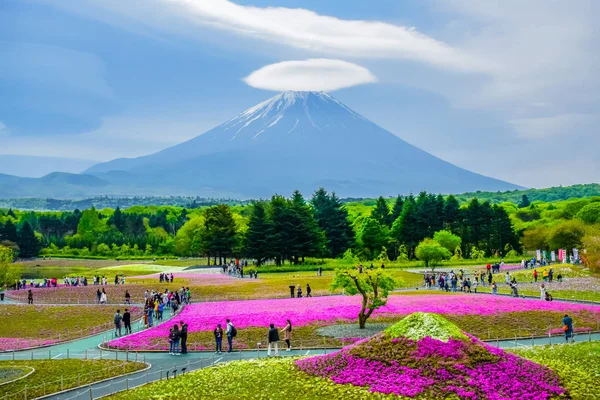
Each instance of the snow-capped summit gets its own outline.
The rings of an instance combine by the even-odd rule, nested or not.
[[[198,195],[220,193],[242,197],[258,197],[300,189],[308,193],[320,186],[336,191],[341,196],[362,197],[424,191],[437,192],[457,192],[477,190],[500,190],[516,188],[516,186],[464,170],[437,158],[413,146],[373,123],[324,92],[308,92],[288,91],[279,94],[246,110],[230,120],[188,141],[147,156],[131,159],[119,159],[96,165],[85,172],[103,176],[107,179],[118,179],[119,171],[127,171],[128,182],[137,184],[172,187],[175,194],[180,187],[194,190]]]

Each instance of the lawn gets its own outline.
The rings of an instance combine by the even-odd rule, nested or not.
[[[5,304],[0,309],[0,350],[12,350],[47,345],[70,339],[81,337],[112,328],[113,316],[116,310],[114,306],[81,306],[15,305]],[[138,307],[131,307],[132,317],[139,318],[142,310]]]
[[[38,360],[16,361],[0,361],[0,368],[35,369],[33,373],[25,378],[0,386],[0,398],[35,398],[71,388],[80,386],[143,369],[147,366],[142,363],[108,360],[87,360],[68,359],[64,360]],[[27,386],[27,397],[23,394]]]
[[[238,330],[237,348],[256,348],[258,342],[265,342],[266,327],[272,322],[281,329],[289,318],[294,326],[293,340],[296,346],[308,346],[339,345],[341,341],[331,338],[325,339],[315,334],[318,328],[329,325],[355,323],[362,299],[357,296],[329,296],[318,298],[255,300],[199,303],[187,306],[177,318],[188,323],[190,333],[188,341],[191,348],[199,350],[214,348],[212,332],[218,322],[225,327],[225,319],[230,318]],[[547,302],[506,297],[493,297],[488,295],[442,294],[399,295],[390,296],[387,306],[375,311],[370,323],[391,323],[416,311],[432,312],[446,315],[461,328],[483,339],[509,338],[517,336],[546,335],[548,330],[560,328],[562,316],[566,311],[573,315],[577,327],[596,327],[600,320],[600,307],[557,302]],[[166,324],[110,342],[109,346],[121,348],[162,350],[166,348],[170,324]]]

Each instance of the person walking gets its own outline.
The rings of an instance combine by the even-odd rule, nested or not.
[[[114,316],[115,334],[116,337],[120,337],[121,335],[121,325],[122,319],[123,319],[119,309],[118,308]]]
[[[152,298],[149,298],[147,301],[147,308],[148,326],[149,328],[153,326],[154,303],[154,302]]]
[[[537,282],[538,278],[538,274],[537,270],[534,269],[533,274],[534,282]]]
[[[126,305],[130,305],[131,303],[131,296],[128,290],[126,290],[125,295],[125,303]]]
[[[287,348],[286,351],[291,351],[291,337],[292,325],[290,319],[286,320],[287,324],[286,325],[282,330],[281,332],[284,336],[284,340],[286,344]]]
[[[301,298],[302,296],[302,289],[299,283],[297,286],[297,298]]]
[[[128,309],[125,309],[124,312],[122,319],[125,330],[125,334],[130,334],[132,333],[131,324],[131,315]]]
[[[274,348],[274,352],[275,356],[278,356],[278,341],[280,340],[279,335],[279,331],[275,328],[274,324],[270,323],[270,328],[268,332],[268,351],[266,355],[271,356],[272,345]]]
[[[306,289],[306,297],[312,297],[311,294],[311,288],[309,284],[307,282]]]
[[[33,303],[33,293],[31,289],[30,290],[29,288],[27,297],[28,301],[28,304],[32,305]]]
[[[179,355],[179,349],[180,333],[179,328],[177,324],[175,324],[172,329],[171,329],[169,334],[170,350],[170,355]]]
[[[181,326],[180,334],[181,342],[181,353],[183,354],[187,354],[187,343],[188,329],[188,325],[183,321],[180,322]]]
[[[96,296],[97,294],[97,304],[100,304],[101,298],[102,293],[98,287],[97,291]]]
[[[107,295],[104,288],[103,287],[101,294],[100,300],[100,304],[107,304]]]
[[[227,326],[226,330],[226,334],[228,342],[228,351],[226,352],[231,353],[232,351],[232,344],[233,338],[237,335],[237,331],[235,327],[230,320],[231,319],[226,319]]]
[[[216,345],[216,352],[214,352],[218,354],[222,353],[222,347],[223,331],[221,327],[221,324],[218,324],[216,328],[215,328],[213,332],[214,334]]]
[[[565,333],[565,339],[568,344],[569,340],[570,339],[572,343],[573,341],[574,343],[573,327],[573,321],[571,317],[567,314],[565,314],[563,319],[562,321],[563,325],[563,329]]]
[[[289,287],[290,291],[290,297],[293,298],[294,298],[294,294],[295,286],[292,281]]]
[[[546,291],[545,284],[542,283],[540,286],[540,298],[541,300],[545,300],[546,296]]]

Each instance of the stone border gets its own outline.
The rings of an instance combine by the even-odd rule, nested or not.
[[[12,380],[6,382],[0,383],[0,386],[6,385],[18,381],[27,377],[36,371],[35,370],[33,367],[27,366],[23,366],[26,368],[32,369],[28,373],[22,376]]]

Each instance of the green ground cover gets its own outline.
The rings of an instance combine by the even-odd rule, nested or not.
[[[0,361],[0,368],[19,368],[30,367],[36,369],[33,373],[25,378],[5,385],[0,386],[0,398],[22,399],[27,398],[35,398],[70,388],[76,387],[143,369],[147,366],[142,363],[108,360],[85,360],[70,359],[66,360],[34,360]],[[27,397],[23,394],[27,387]]]
[[[45,344],[39,341],[61,341],[88,335],[94,332],[112,328],[113,316],[116,310],[115,306],[83,306],[21,305],[6,304],[0,307],[0,350],[4,350],[27,347],[27,342],[34,346]],[[133,318],[140,318],[142,310],[138,307],[129,307]]]
[[[558,374],[565,385],[569,390],[573,399],[600,399],[600,386],[598,382],[600,378],[600,343],[596,342],[589,342],[587,343],[566,344],[558,345],[521,348],[510,350],[512,352],[520,356],[549,367]]]

